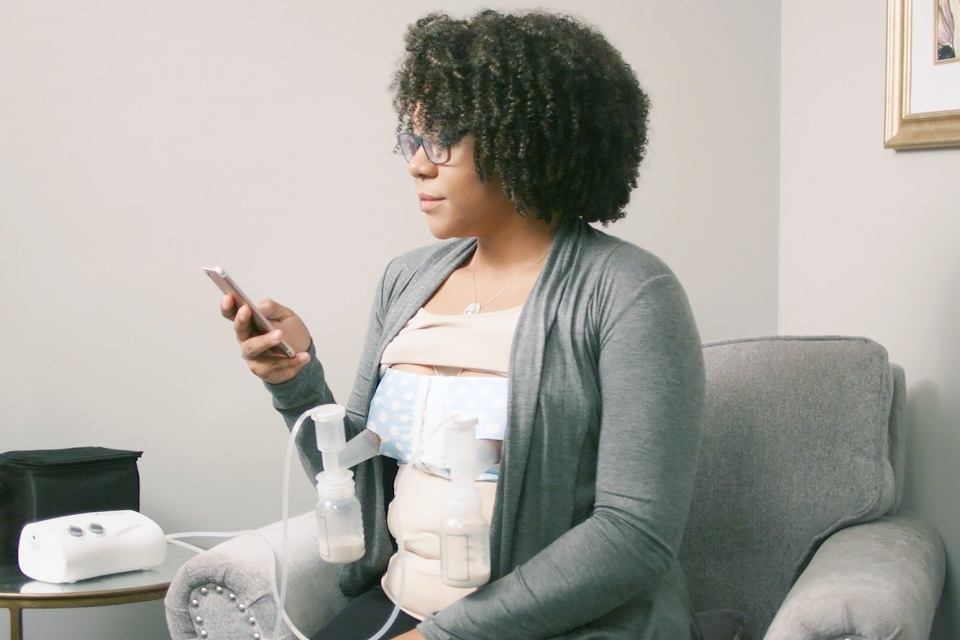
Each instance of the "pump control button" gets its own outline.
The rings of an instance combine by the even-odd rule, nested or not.
[[[68,526],[67,532],[72,536],[77,537],[82,537],[84,534],[83,529],[75,525]]]
[[[87,528],[90,532],[94,534],[101,535],[104,533],[104,528],[102,524],[96,522],[88,524]]]

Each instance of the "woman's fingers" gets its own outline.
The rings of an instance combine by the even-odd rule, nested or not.
[[[236,311],[234,318],[234,329],[238,342],[242,343],[248,339],[257,335],[252,326],[252,313],[248,306],[244,304]]]
[[[264,356],[251,360],[247,360],[249,369],[257,376],[268,383],[275,384],[289,380],[296,376],[299,372],[309,361],[309,354],[301,353],[292,358],[284,356]]]
[[[310,337],[306,327],[294,311],[269,298],[260,301],[257,305],[257,310],[265,316],[274,327],[283,330],[283,340],[297,352],[304,351],[310,346]]]
[[[292,379],[310,360],[309,354],[304,351],[298,353],[292,358],[286,356],[279,346],[285,339],[285,335],[289,336],[287,340],[295,350],[305,349],[310,345],[309,335],[299,319],[292,311],[270,299],[266,299],[258,304],[258,309],[274,323],[276,328],[267,334],[262,334],[254,327],[252,310],[245,303],[236,309],[237,301],[230,295],[225,295],[220,302],[221,315],[233,321],[235,335],[240,347],[241,355],[252,372],[266,382],[274,384]],[[281,328],[280,321],[286,322]]]
[[[246,339],[241,342],[241,351],[244,358],[248,360],[254,359],[264,355],[269,355],[267,352],[279,345],[282,340],[282,332],[278,329],[267,334],[259,335],[254,335]]]
[[[276,302],[275,300],[267,298],[257,303],[257,306],[261,313],[270,320],[281,320],[286,317],[293,315],[292,311]]]
[[[227,319],[233,321],[237,312],[236,303],[232,295],[227,294],[220,300],[220,311],[222,316]]]

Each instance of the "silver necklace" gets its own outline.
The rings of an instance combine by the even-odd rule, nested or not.
[[[546,251],[535,261],[521,270],[499,291],[494,296],[483,302],[478,301],[476,285],[476,273],[479,260],[476,260],[472,271],[473,281],[474,299],[471,303],[467,305],[463,312],[464,315],[471,315],[479,313],[482,308],[498,298],[524,273],[543,260],[551,250],[549,246]]]

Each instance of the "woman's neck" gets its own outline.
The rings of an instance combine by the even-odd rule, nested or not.
[[[497,225],[495,230],[477,237],[477,247],[471,262],[479,261],[483,270],[490,274],[503,273],[512,271],[542,257],[548,251],[556,232],[559,221],[555,218],[548,224],[532,215],[524,216],[517,215],[507,223]]]

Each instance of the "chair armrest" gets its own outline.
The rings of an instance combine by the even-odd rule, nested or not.
[[[908,516],[887,516],[872,522],[853,526],[836,532],[823,543],[791,589],[764,636],[765,640],[817,638],[928,638],[943,585],[945,569],[944,545],[935,531],[917,518]]]
[[[278,607],[272,593],[272,582],[276,565],[273,553],[264,539],[248,535],[234,538],[197,555],[182,566],[174,578],[165,598],[167,625],[173,640],[190,640],[203,637],[211,640],[272,638]],[[289,616],[301,631],[309,635],[317,631],[346,604],[347,599],[338,588],[339,566],[326,563],[319,557],[314,511],[288,520],[288,584],[285,608]],[[282,525],[278,522],[259,529],[279,552],[282,542]],[[284,624],[280,639],[294,638]]]

